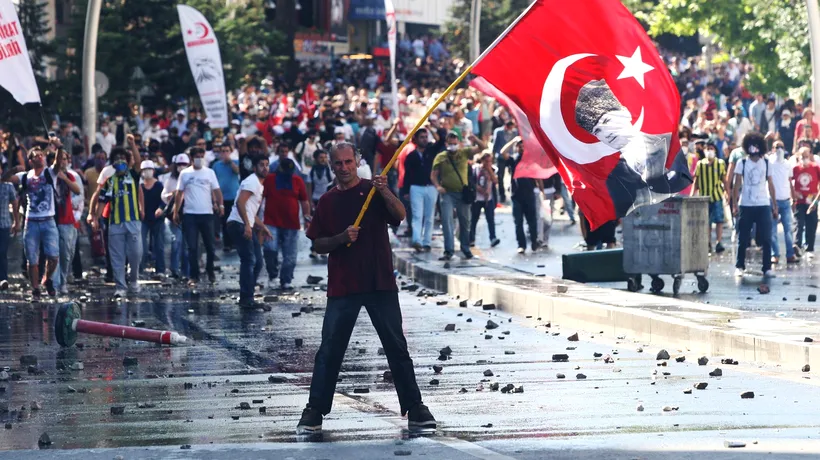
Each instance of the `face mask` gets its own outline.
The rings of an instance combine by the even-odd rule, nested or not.
[[[458,150],[458,145],[451,144],[447,146],[447,151],[452,152],[454,152]]]
[[[782,148],[777,148],[776,151],[778,159],[784,159],[785,155],[785,150]]]
[[[712,159],[716,157],[716,151],[712,150],[707,150],[706,152],[706,156],[708,159]]]
[[[107,126],[103,126],[102,128],[101,126],[101,131],[103,134],[107,134],[108,132],[108,128]]]
[[[114,166],[115,172],[120,175],[124,174],[127,171],[128,167],[127,163],[124,161],[120,160],[116,162],[115,162],[113,166]]]
[[[117,123],[122,123],[123,119],[121,116],[117,116],[115,119]]]
[[[150,169],[146,170],[143,170],[142,173],[142,177],[145,179],[149,179],[153,178],[154,174],[154,170]]]
[[[233,134],[236,134],[237,133],[237,129],[235,128],[231,128],[230,132]]]
[[[193,160],[193,164],[195,169],[201,169],[204,163],[204,159],[202,158],[194,158]]]

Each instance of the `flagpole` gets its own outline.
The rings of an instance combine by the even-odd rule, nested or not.
[[[398,149],[394,153],[391,159],[385,166],[380,175],[385,177],[397,159],[400,153],[407,145],[433,112],[466,77],[470,74],[473,69],[514,27],[532,8],[536,4],[542,0],[536,0],[531,4],[508,27],[473,63],[466,67],[458,77],[439,97],[432,106],[431,105],[423,116],[409,133]],[[359,227],[375,193],[375,187],[372,187],[352,227]],[[347,243],[347,247],[351,247],[351,243]]]

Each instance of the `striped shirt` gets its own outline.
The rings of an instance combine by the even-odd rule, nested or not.
[[[724,160],[716,158],[711,164],[708,159],[699,160],[695,171],[698,191],[701,196],[710,196],[710,202],[722,201],[724,193],[724,182],[726,174],[726,165]]]
[[[115,174],[109,178],[103,186],[100,194],[110,205],[109,223],[115,225],[127,222],[140,220],[138,199],[139,195],[137,190],[139,181],[139,177],[134,171],[130,170],[125,175],[121,176]]]

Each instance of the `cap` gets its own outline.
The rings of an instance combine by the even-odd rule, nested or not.
[[[177,116],[185,116],[186,114],[185,110],[179,109],[176,113]]]
[[[144,170],[147,169],[155,169],[155,167],[156,167],[154,162],[150,160],[143,160],[140,165],[140,169]]]
[[[177,155],[173,158],[173,162],[176,164],[190,164],[190,160],[187,154],[183,153]]]
[[[233,119],[232,121],[231,119],[231,124],[234,125],[241,125],[241,122],[237,119]]]

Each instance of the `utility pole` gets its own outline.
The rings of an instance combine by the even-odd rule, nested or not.
[[[482,0],[472,0],[471,13],[471,24],[470,55],[471,62],[475,62],[481,52],[479,39],[480,35],[480,24]]]
[[[95,81],[97,42],[100,12],[102,0],[89,0],[88,5],[85,29],[83,51],[82,84],[82,96],[83,130],[88,146],[92,145],[96,136],[97,104]]]
[[[817,99],[820,95],[820,56],[816,56],[820,49],[820,9],[818,6],[818,0],[806,0],[807,4],[808,22],[810,35],[812,75],[812,103],[815,115],[817,118],[817,109],[820,105]]]

